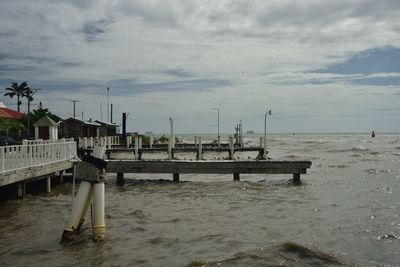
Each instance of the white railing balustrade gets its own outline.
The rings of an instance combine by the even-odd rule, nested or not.
[[[112,148],[113,145],[119,145],[119,136],[106,136],[102,137],[80,137],[78,138],[79,148],[84,149],[89,149],[93,148],[95,144],[99,144],[101,146],[105,146],[108,148]]]
[[[4,146],[0,147],[0,174],[8,171],[12,171],[37,166],[64,161],[77,159],[77,150],[75,141],[67,141],[46,142],[26,145]]]

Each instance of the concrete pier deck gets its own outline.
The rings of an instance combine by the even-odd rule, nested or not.
[[[240,174],[293,174],[293,181],[300,181],[300,174],[305,174],[312,163],[309,161],[275,161],[261,160],[257,161],[253,160],[245,161],[228,160],[220,161],[202,161],[148,160],[107,160],[106,172],[111,173],[117,173],[118,178],[123,180],[123,173],[172,173],[174,181],[179,181],[179,174],[199,173],[200,174],[233,174],[234,180],[240,180]]]

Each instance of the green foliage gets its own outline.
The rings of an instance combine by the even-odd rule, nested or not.
[[[168,143],[169,138],[164,135],[161,136],[157,138],[154,139],[155,143]]]
[[[12,82],[11,86],[4,89],[7,91],[4,95],[5,96],[9,96],[10,98],[14,98],[12,97],[17,96],[17,110],[19,113],[20,109],[20,105],[23,103],[19,100],[24,97],[29,98],[27,97],[32,98],[30,95],[31,90],[30,89],[28,86],[26,81],[18,85],[18,83],[16,82]]]
[[[157,138],[155,138],[154,143],[159,143],[164,144],[169,142],[169,137],[168,137],[164,135],[161,136]],[[181,140],[177,137],[175,137],[175,143],[180,143],[183,141]]]
[[[138,136],[142,138],[142,143],[145,144],[149,144],[150,142],[150,137],[145,135],[140,135]]]
[[[39,106],[39,108],[35,110],[34,110],[29,114],[31,122],[34,123],[46,115],[56,122],[58,122],[62,120],[61,118],[54,114],[50,112],[47,108],[43,108],[42,106]]]
[[[12,120],[4,118],[0,118],[0,131],[9,132],[7,131],[12,131],[25,130],[25,126],[19,121]]]

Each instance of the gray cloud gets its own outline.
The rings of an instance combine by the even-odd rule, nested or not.
[[[378,67],[368,72],[315,72],[344,64],[361,52],[389,46],[400,49],[400,10],[398,1],[347,0],[329,1],[316,0],[298,1],[286,0],[222,1],[170,0],[106,1],[85,0],[59,1],[41,0],[33,2],[26,0],[5,0],[0,2],[0,58],[1,86],[8,86],[11,80],[27,80],[34,86],[44,88],[38,97],[47,102],[51,99],[73,97],[77,94],[88,101],[104,93],[104,88],[111,86],[120,107],[125,111],[139,114],[142,110],[148,114],[173,114],[189,120],[213,106],[220,106],[233,117],[245,116],[254,120],[268,103],[275,104],[282,114],[304,113],[311,114],[306,103],[310,99],[323,104],[315,107],[321,116],[327,116],[336,111],[338,104],[350,116],[377,100],[368,94],[362,96],[364,102],[360,103],[356,94],[363,88],[370,92],[381,89],[389,90],[378,98],[382,105],[392,105],[393,92],[388,84],[397,84],[397,69]],[[67,114],[70,110],[61,105],[53,105],[59,112]],[[193,100],[198,99],[198,105],[182,105]],[[88,105],[84,113],[91,113]],[[388,120],[388,125],[399,125]],[[98,105],[90,108],[97,111]]]

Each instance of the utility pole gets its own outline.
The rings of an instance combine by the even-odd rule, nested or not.
[[[170,122],[170,140],[171,148],[174,148],[175,146],[175,140],[173,128],[173,120],[171,116],[169,120]]]
[[[213,110],[217,110],[217,140],[218,148],[220,148],[220,109],[218,106],[217,108],[213,108]]]
[[[107,122],[109,122],[109,87],[107,87]]]
[[[100,110],[101,120],[103,120],[103,113],[102,108],[102,104],[100,101],[99,105],[100,103]]]
[[[31,137],[30,136],[30,104],[33,99],[33,95],[38,91],[42,89],[32,89],[32,91],[29,87],[28,92],[28,107],[27,124],[27,138]]]
[[[75,119],[76,115],[76,102],[79,102],[79,100],[71,100],[69,101],[73,102],[73,116]]]
[[[113,104],[111,103],[110,109],[111,107],[110,116],[110,122],[113,123]]]

